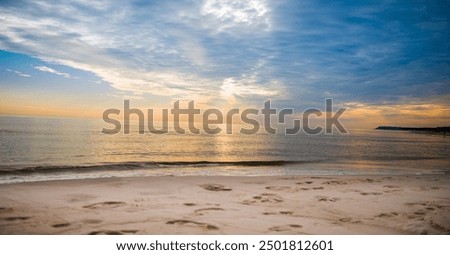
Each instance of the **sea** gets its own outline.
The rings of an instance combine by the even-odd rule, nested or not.
[[[415,133],[404,131],[360,130],[349,130],[349,134],[327,134],[309,135],[302,133],[295,135],[275,135],[262,133],[253,135],[231,134],[189,134],[183,135],[172,132],[161,134],[130,132],[130,134],[101,134],[105,124],[102,120],[84,119],[0,116],[0,184],[9,183],[75,179],[121,177],[166,176],[270,176],[311,175],[405,175],[450,174],[450,140],[449,136]]]

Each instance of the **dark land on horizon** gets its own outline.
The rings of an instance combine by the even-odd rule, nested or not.
[[[379,126],[375,129],[378,130],[383,130],[402,131],[408,131],[435,134],[441,134],[445,135],[448,133],[450,133],[450,126],[442,127],[431,127],[433,128],[425,127],[406,127],[386,126]]]

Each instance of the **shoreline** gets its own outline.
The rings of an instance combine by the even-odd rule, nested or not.
[[[450,206],[450,174],[433,175],[383,176],[379,175],[353,176],[208,176],[173,176],[139,177],[47,181],[7,184],[0,184],[0,234],[450,234],[450,217],[448,213]]]
[[[173,176],[180,177],[194,176],[217,177],[277,177],[290,176],[294,177],[347,176],[352,177],[363,176],[403,176],[450,175],[450,169],[447,162],[443,163],[439,160],[429,159],[422,159],[422,164],[413,166],[414,161],[408,160],[394,160],[382,162],[368,160],[355,162],[346,160],[325,162],[317,161],[250,161],[214,162],[204,161],[182,162],[127,162],[108,165],[59,166],[37,167],[30,167],[14,170],[0,171],[0,185],[8,184],[71,180],[80,181],[87,179],[128,178],[139,178]],[[148,168],[148,164],[165,164],[169,166],[154,168]],[[434,168],[426,166],[430,163]]]

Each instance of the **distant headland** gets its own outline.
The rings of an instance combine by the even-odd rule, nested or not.
[[[431,127],[433,128],[427,127],[406,127],[386,126],[379,126],[375,129],[378,130],[384,130],[401,131],[405,131],[420,132],[434,134],[444,134],[442,135],[450,134],[450,126],[442,127]]]

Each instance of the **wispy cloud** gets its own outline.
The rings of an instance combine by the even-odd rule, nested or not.
[[[68,78],[72,77],[70,75],[70,74],[62,72],[60,72],[56,70],[49,67],[43,66],[35,66],[34,69],[44,72],[46,72],[62,76]]]
[[[22,72],[16,70],[6,69],[5,69],[6,71],[15,73],[16,74],[22,77],[31,77],[31,75],[22,73]]]

